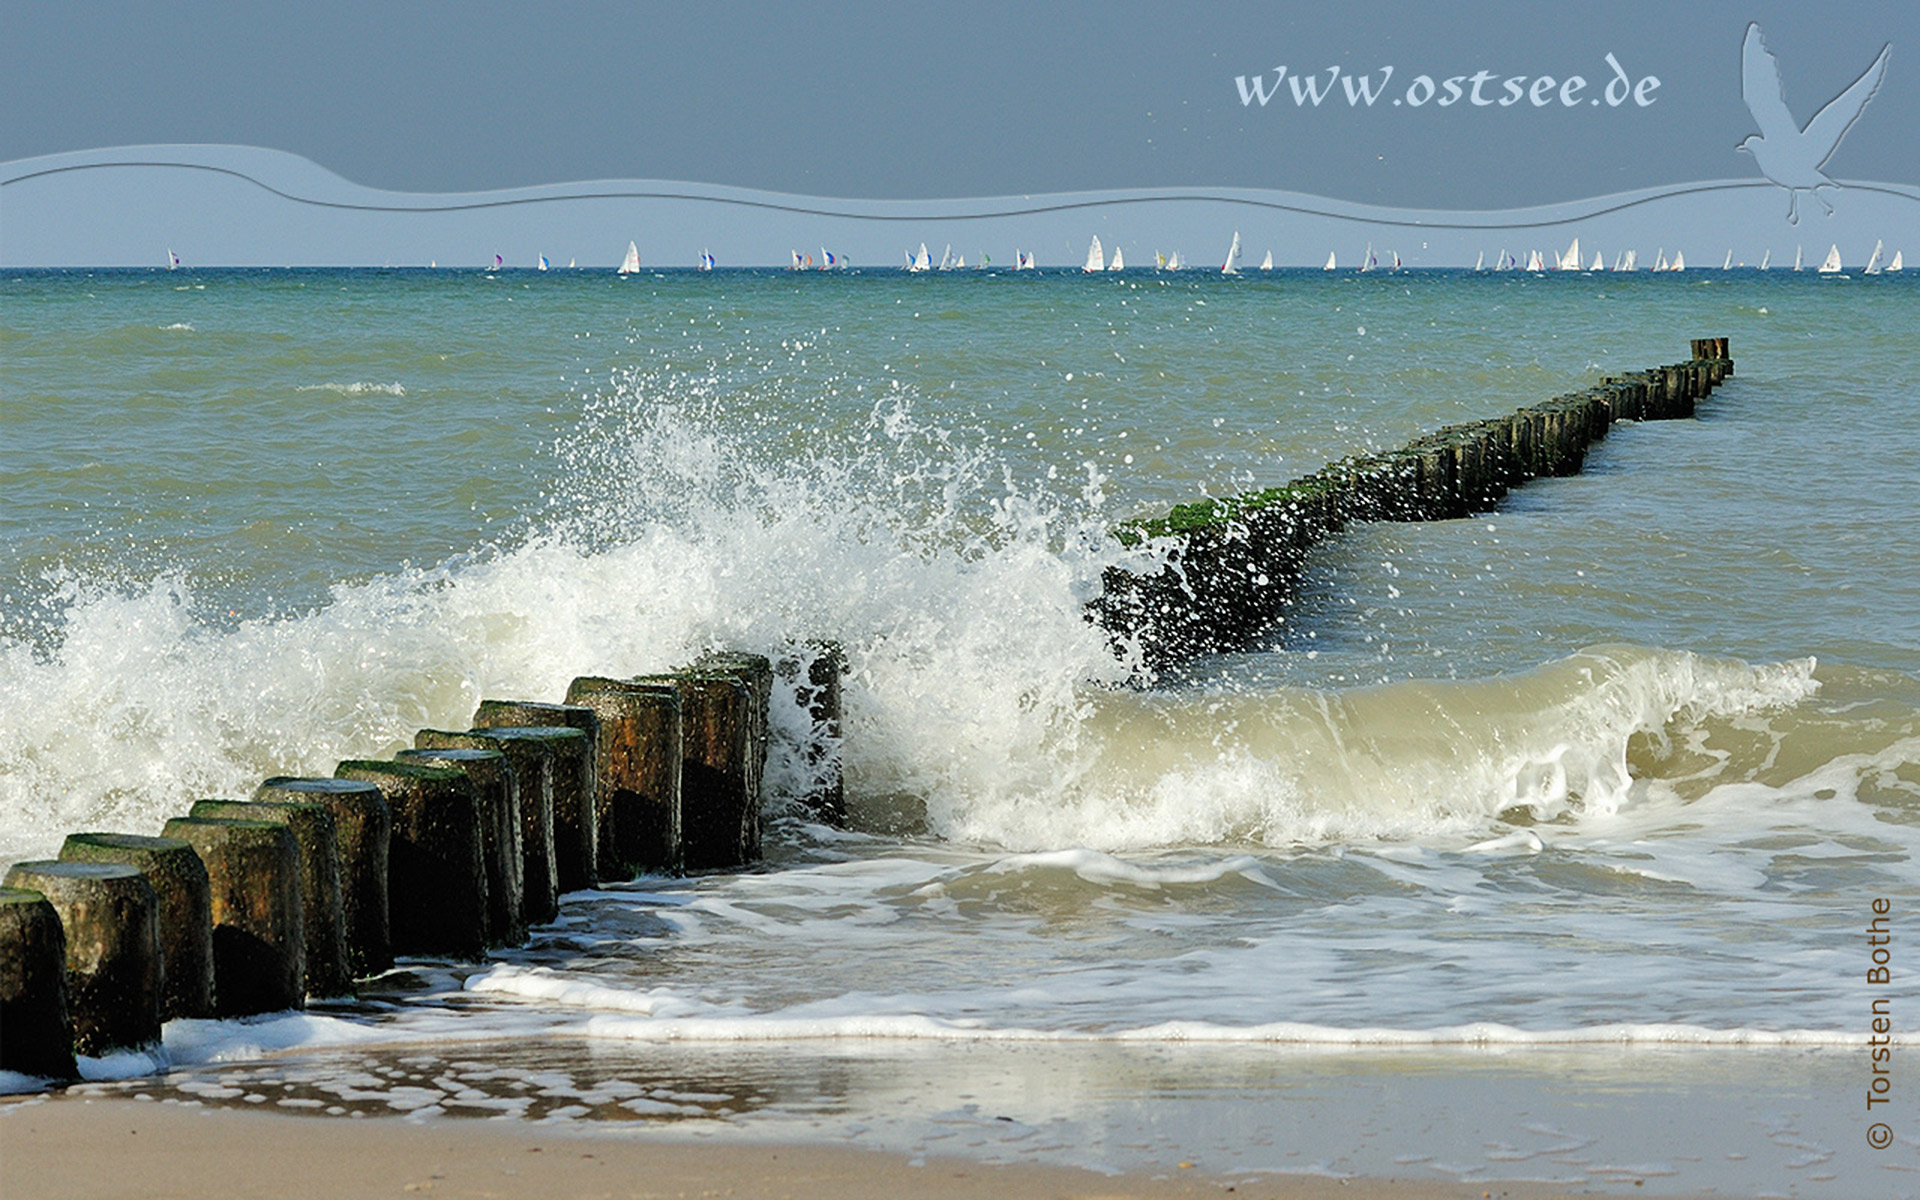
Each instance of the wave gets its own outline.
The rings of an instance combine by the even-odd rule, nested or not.
[[[481,547],[443,563],[337,585],[315,611],[231,622],[203,613],[190,580],[176,574],[131,587],[74,577],[58,584],[43,637],[0,641],[0,858],[54,849],[65,831],[92,827],[148,832],[200,795],[245,795],[268,774],[330,774],[337,759],[392,752],[422,727],[464,727],[483,696],[559,697],[575,675],[662,672],[716,645],[771,652],[798,639],[834,639],[848,651],[844,764],[858,824],[1022,851],[1122,850],[1194,844],[1288,845],[1372,838],[1484,839],[1519,824],[1610,814],[1632,801],[1637,778],[1661,773],[1704,724],[1791,706],[1815,693],[1812,660],[1755,665],[1670,650],[1596,647],[1521,675],[1468,682],[1413,681],[1351,691],[1130,690],[1140,666],[1083,616],[1103,571],[1129,554],[1111,542],[1100,477],[1091,471],[1081,494],[1022,489],[985,434],[927,424],[906,395],[877,402],[865,422],[812,448],[775,444],[719,398],[636,374],[611,389],[558,449],[566,479],[539,528],[511,547]],[[769,804],[776,811],[805,784],[811,726],[790,695],[776,701]],[[1733,779],[1757,765],[1737,759],[1714,768]]]
[[[329,382],[321,384],[297,386],[294,390],[298,392],[329,392],[346,395],[381,394],[396,396],[406,396],[406,389],[398,382],[389,383],[359,382],[344,383]]]

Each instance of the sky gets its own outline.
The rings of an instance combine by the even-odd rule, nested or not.
[[[858,0],[702,4],[332,0],[324,5],[268,5],[209,0],[100,4],[6,0],[0,25],[0,160],[146,142],[235,144],[291,151],[367,187],[451,193],[592,179],[674,179],[834,197],[901,199],[1033,194],[1105,188],[1211,186],[1274,188],[1369,204],[1478,210],[1548,203],[1682,181],[1754,175],[1753,161],[1733,148],[1753,127],[1738,90],[1741,31],[1758,20],[1780,62],[1788,105],[1802,121],[1856,77],[1888,42],[1896,47],[1886,82],[1829,165],[1841,177],[1920,184],[1920,4],[1618,3],[1039,3],[895,4]],[[1424,74],[1437,82],[1490,71],[1490,97],[1511,77],[1589,80],[1570,107],[1554,89],[1545,105],[1406,104],[1402,85]],[[1292,75],[1395,75],[1375,105],[1349,104],[1338,90],[1316,107],[1283,90],[1266,105],[1245,102],[1237,79],[1270,82],[1281,65]],[[1612,77],[1611,53],[1632,82],[1658,78],[1647,103],[1593,104]]]

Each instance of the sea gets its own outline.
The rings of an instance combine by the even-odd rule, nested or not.
[[[850,1142],[909,1153],[1254,1178],[1273,1172],[1464,1182],[1533,1179],[1607,1192],[1871,1197],[1920,1193],[1920,996],[1920,276],[1784,272],[1160,271],[570,271],[186,269],[0,272],[0,863],[52,855],[69,830],[152,833],[192,801],[406,747],[419,727],[465,729],[480,698],[560,699],[574,676],[658,673],[716,647],[771,654],[818,639],[844,647],[846,829],[815,824],[798,805],[820,734],[787,693],[774,696],[765,862],[741,871],[617,881],[566,898],[559,921],[479,964],[410,959],[357,998],[250,1021],[173,1021],[158,1051],[87,1061],[83,1092],[332,1115],[494,1119],[662,1137]],[[1689,338],[1727,336],[1736,371],[1688,420],[1618,424],[1573,477],[1532,482],[1469,520],[1353,526],[1316,548],[1284,619],[1240,649],[1159,670],[1086,618],[1108,568],[1152,570],[1164,548],[1121,546],[1112,526],[1186,501],[1282,483],[1336,459],[1689,356]]]

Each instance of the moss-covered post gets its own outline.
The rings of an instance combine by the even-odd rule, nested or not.
[[[576,730],[582,738],[549,741],[554,753],[554,830],[556,874],[561,892],[594,887],[601,880],[602,802],[598,794],[598,718],[593,709],[578,705],[492,699],[482,700],[472,720],[476,730],[548,728]]]
[[[38,890],[0,886],[0,1070],[59,1081],[77,1079],[77,1066],[73,1054],[74,1032],[66,994],[66,942],[59,914]]]
[[[191,845],[181,839],[106,832],[84,832],[67,835],[58,857],[63,861],[120,863],[142,871],[155,891],[158,905],[158,933],[162,955],[162,1020],[214,1016],[213,985],[211,893],[208,872]]]
[[[66,991],[74,1029],[73,1048],[80,1054],[97,1057],[116,1050],[145,1048],[157,1044],[161,1036],[163,969],[159,940],[157,897],[143,872],[125,864],[43,861],[15,863],[6,873],[5,886],[40,892],[58,913],[65,938]]]
[[[370,782],[378,786],[392,816],[388,882],[389,922],[394,953],[471,958],[482,957],[486,944],[488,896],[479,807],[470,778],[459,769],[425,763],[348,760],[337,764],[336,777]]]
[[[764,794],[765,767],[769,748],[769,728],[771,693],[775,673],[772,661],[768,656],[740,651],[713,651],[700,656],[693,665],[693,670],[700,673],[725,675],[737,679],[749,689],[748,722],[749,749],[746,765],[748,794],[754,799],[753,857],[758,858],[759,829],[758,824],[759,800]]]
[[[568,687],[567,703],[592,707],[598,716],[597,786],[601,804],[600,864],[602,877],[628,878],[640,871],[676,871],[682,866],[682,711],[680,695],[669,685],[581,676]]]
[[[252,799],[263,802],[318,803],[334,816],[339,863],[341,904],[350,976],[364,978],[380,974],[393,966],[388,903],[389,847],[392,823],[390,811],[378,787],[370,782],[325,777],[271,777],[257,786]]]
[[[330,810],[320,803],[287,801],[268,802],[204,799],[193,802],[188,816],[199,818],[264,821],[286,825],[293,834],[298,848],[306,994],[316,999],[353,994],[343,902],[337,825]]]
[[[523,861],[518,780],[504,754],[492,748],[407,749],[396,754],[396,760],[451,767],[465,773],[472,784],[481,826],[483,860],[487,879],[487,942],[494,947],[517,946],[526,942],[527,926],[523,911]]]
[[[167,821],[162,835],[189,841],[206,866],[210,882],[215,1009],[222,1018],[303,1008],[305,991],[304,933],[299,848],[292,830],[278,822],[178,816]]]
[[[695,870],[733,867],[759,858],[758,796],[750,792],[753,694],[748,685],[732,675],[690,671],[633,680],[632,685],[677,690],[683,729],[681,778],[680,833],[683,866]]]
[[[512,771],[517,790],[520,827],[522,914],[525,925],[540,925],[553,921],[558,913],[553,822],[553,749],[548,731],[535,730],[531,737],[482,730],[463,732],[423,730],[416,733],[416,749],[466,749],[489,750],[503,754]],[[577,731],[566,731],[570,737],[579,738]]]

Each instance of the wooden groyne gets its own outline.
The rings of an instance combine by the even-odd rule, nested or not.
[[[1202,654],[1239,648],[1278,620],[1293,601],[1309,550],[1352,523],[1366,521],[1430,521],[1460,518],[1494,509],[1509,490],[1537,478],[1576,474],[1591,444],[1605,437],[1614,422],[1685,418],[1733,369],[1727,338],[1694,339],[1690,360],[1605,378],[1591,387],[1518,409],[1507,416],[1445,427],[1389,452],[1352,456],[1275,488],[1175,507],[1165,516],[1134,521],[1115,530],[1122,543],[1171,542],[1164,566],[1150,575],[1109,567],[1090,613],[1119,643],[1139,646],[1149,666],[1161,667]]]
[[[736,868],[758,860],[772,695],[777,678],[807,713],[820,737],[809,749],[816,785],[799,801],[818,821],[841,824],[839,679],[845,662],[837,645],[792,646],[778,658],[739,652],[713,652],[677,672],[626,679],[582,675],[567,689],[567,702],[483,700],[466,731],[425,730],[390,759],[342,760],[332,778],[275,777],[262,782],[249,800],[203,799],[164,824],[162,836],[88,832],[69,835],[58,859],[14,864],[0,889],[0,1069],[61,1081],[76,1078],[76,1056],[153,1048],[170,1017],[237,1016],[304,1007],[307,997],[343,997],[392,966],[394,954],[473,960],[496,948],[518,945],[558,914],[557,893],[631,878],[639,871]]]

